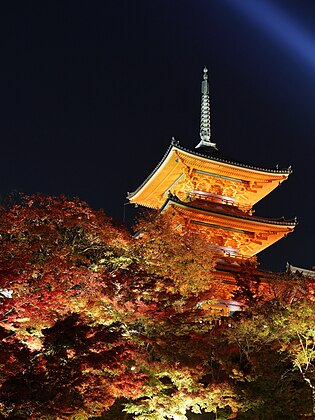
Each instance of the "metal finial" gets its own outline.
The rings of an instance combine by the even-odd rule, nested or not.
[[[208,75],[208,71],[207,67],[204,67],[203,72],[203,79],[201,85],[201,91],[202,95],[201,102],[201,110],[200,133],[200,141],[196,148],[203,147],[211,147],[216,149],[216,144],[211,142],[211,135],[210,112],[210,105],[209,88]]]

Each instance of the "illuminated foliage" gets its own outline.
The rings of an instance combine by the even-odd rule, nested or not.
[[[184,296],[187,296],[205,291],[209,291],[213,284],[211,272],[213,271],[213,257],[211,251],[207,250],[204,239],[188,230],[180,233],[174,233],[174,227],[172,224],[172,219],[167,215],[160,214],[156,212],[145,213],[145,215],[138,222],[135,227],[139,235],[139,239],[135,247],[136,253],[140,259],[143,269],[148,273],[152,274],[156,277],[158,274],[163,280],[162,284],[158,283],[157,287],[163,288],[165,284],[165,279],[171,279],[168,285],[167,290],[173,293],[177,292]]]
[[[283,301],[273,299],[251,308],[250,312],[245,312],[236,319],[226,334],[229,354],[221,353],[221,360],[226,370],[230,372],[230,377],[237,381],[239,390],[245,397],[249,405],[248,418],[263,416],[272,419],[294,419],[306,416],[312,418],[314,413],[315,355],[314,351],[315,337],[314,333],[315,313],[315,306],[311,299],[305,299],[283,305]]]
[[[212,411],[218,407],[234,406],[233,393],[224,376],[215,382],[203,379],[214,374],[214,368],[208,363],[213,353],[212,316],[196,306],[202,297],[210,299],[213,264],[209,255],[205,255],[202,240],[191,235],[178,235],[162,216],[149,216],[137,224],[142,233],[138,239],[133,239],[125,229],[116,226],[100,212],[94,212],[85,203],[63,197],[21,196],[18,201],[1,211],[0,288],[2,292],[0,325],[2,337],[1,349],[0,408],[4,418],[87,418],[91,415],[99,415],[121,399],[127,401],[126,410],[141,418],[163,418],[184,418],[188,409]]]
[[[215,294],[212,257],[203,240],[189,232],[177,232],[168,217],[153,212],[140,219],[136,227],[137,234],[133,238],[125,228],[115,225],[103,213],[91,210],[86,203],[64,197],[20,196],[9,206],[1,208],[0,230],[0,415],[8,419],[85,419],[89,418],[155,420],[181,420],[203,413],[213,413],[218,418],[241,418],[296,419],[313,411],[312,394],[315,385],[314,346],[314,304],[308,301],[314,297],[314,284],[297,279],[275,279],[263,287],[254,277],[252,267],[245,266],[238,284],[238,295],[247,310],[233,319],[220,323],[220,317],[209,310]]]

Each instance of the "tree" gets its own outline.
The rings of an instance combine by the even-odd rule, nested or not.
[[[275,332],[278,334],[280,347],[279,352],[290,360],[292,364],[292,369],[298,371],[311,392],[312,398],[312,412],[315,416],[315,302],[308,299],[304,299],[287,307],[285,311],[272,319],[272,325],[275,326]]]
[[[309,295],[305,295],[303,299],[295,300],[271,299],[261,303],[240,314],[235,321],[231,321],[231,327],[226,333],[228,354],[221,353],[221,361],[225,368],[235,380],[240,391],[248,402],[248,418],[253,418],[256,414],[257,418],[279,419],[294,419],[309,415],[312,419],[314,414],[315,338],[314,332],[315,306]],[[281,295],[289,296],[289,292]],[[286,286],[291,287],[290,283]]]
[[[214,322],[221,316],[210,309],[217,292],[212,255],[202,238],[192,233],[175,231],[170,217],[152,212],[138,220],[134,237],[122,226],[117,226],[101,212],[91,210],[85,202],[64,197],[22,196],[9,205],[2,207],[0,221],[0,415],[8,419],[62,419],[113,418],[146,420],[191,419],[201,413],[211,413],[217,418],[296,419],[314,413],[315,360],[314,345],[314,283],[301,278],[275,278],[265,283],[256,277],[256,267],[244,265],[239,281],[239,298],[245,309],[225,322]]]
[[[119,269],[124,269],[130,262],[126,253],[131,236],[125,231],[114,227],[110,220],[100,212],[94,212],[84,203],[78,200],[69,200],[65,197],[21,196],[20,202],[1,210],[0,231],[1,237],[0,260],[0,289],[13,292],[2,298],[0,325],[2,329],[3,339],[2,375],[1,379],[4,414],[23,411],[26,417],[41,415],[47,409],[59,416],[65,410],[70,413],[82,406],[88,406],[91,402],[78,387],[93,383],[94,378],[82,364],[79,370],[80,354],[72,346],[78,346],[85,334],[85,346],[89,346],[88,335],[104,336],[111,325],[115,325],[122,309],[117,300],[113,302],[117,283],[112,275]],[[48,347],[47,334],[58,329],[62,345]],[[66,384],[76,387],[70,392],[78,397],[67,400],[68,408],[60,397]],[[77,333],[76,340],[63,341],[67,333],[64,329],[66,325]],[[116,336],[118,352],[124,359],[129,350],[125,350]],[[104,366],[110,355],[106,345],[99,353],[104,354]],[[114,396],[108,396],[101,408],[108,407],[114,400]],[[83,347],[84,355],[95,352],[96,343],[94,349]],[[72,363],[77,370],[74,375],[69,375],[73,370]],[[51,401],[54,407],[47,405],[47,401]],[[110,341],[107,346],[115,347]],[[126,385],[125,394],[129,396]]]
[[[2,293],[0,331],[2,335],[0,393],[1,412],[4,418],[29,418],[33,419],[82,418],[99,415],[121,400],[126,410],[139,419],[184,419],[188,410],[214,412],[225,407],[230,413],[240,407],[233,385],[215,360],[215,337],[218,332],[212,325],[213,315],[199,307],[197,302],[213,299],[212,278],[213,262],[201,239],[189,233],[177,234],[165,216],[152,215],[140,220],[137,227],[141,232],[140,239],[134,239],[124,228],[116,226],[103,213],[91,210],[86,203],[64,197],[20,196],[19,201],[1,209],[0,228],[0,289]]]
[[[145,272],[155,277],[160,276],[163,281],[160,287],[165,288],[165,279],[170,279],[167,290],[173,293],[178,293],[182,296],[189,296],[203,292],[213,292],[214,286],[213,278],[214,266],[214,262],[212,252],[207,249],[207,245],[204,238],[190,231],[177,232],[174,228],[172,221],[168,214],[160,214],[154,211],[150,211],[143,214],[134,227],[138,234],[139,239],[134,246],[135,252],[140,261],[141,266]]]

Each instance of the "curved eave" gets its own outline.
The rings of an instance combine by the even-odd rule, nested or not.
[[[191,211],[195,211],[201,214],[208,215],[219,215],[225,218],[233,220],[243,221],[248,223],[252,225],[256,224],[264,226],[278,226],[285,229],[286,228],[290,229],[291,232],[298,224],[296,220],[287,220],[269,219],[255,216],[234,214],[212,209],[206,209],[201,207],[195,206],[189,203],[182,202],[175,197],[169,197],[165,202],[161,208],[161,212],[165,211],[169,206],[173,205],[178,206],[184,209],[190,209]]]
[[[159,170],[166,160],[174,146],[171,144],[164,155],[162,159],[155,168],[150,174],[135,191],[132,192],[127,194],[127,199],[131,200],[131,199],[139,193],[147,183],[151,180],[155,173]]]
[[[186,149],[178,145],[172,144],[167,150],[161,161],[141,185],[133,192],[128,194],[127,198],[133,203],[152,208],[158,209],[162,204],[165,198],[165,195],[179,179],[183,172],[183,168],[188,166],[193,169],[197,167],[204,169],[211,165],[216,174],[228,174],[237,172],[239,179],[245,182],[254,181],[263,178],[267,180],[271,180],[273,184],[263,196],[269,193],[273,189],[280,183],[287,179],[291,172],[289,169],[282,170],[261,168],[230,161],[213,156],[208,156],[204,154]],[[257,201],[254,200],[252,204],[260,200],[262,196],[257,196]],[[187,160],[188,162],[181,162],[181,158],[183,161]]]
[[[181,174],[181,164],[173,159],[176,148],[172,143],[164,155],[162,159],[156,167],[140,186],[132,193],[128,193],[127,198],[132,203],[138,204],[146,207],[158,209],[161,205],[160,192],[163,187],[163,182],[165,182],[165,191],[166,193],[172,184]],[[174,172],[175,167],[177,167],[177,171]],[[162,181],[157,175],[158,173]]]
[[[213,234],[227,241],[222,245],[229,247],[227,238],[237,242],[236,248],[243,257],[252,257],[259,253],[292,232],[297,224],[297,221],[287,221],[267,219],[251,216],[246,216],[224,213],[220,211],[210,210],[193,206],[179,201],[174,197],[169,197],[163,205],[163,211],[173,211],[175,216],[183,217],[195,229],[201,229],[207,236],[209,232],[209,244],[212,243]]]

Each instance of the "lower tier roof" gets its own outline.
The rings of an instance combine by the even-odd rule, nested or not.
[[[229,212],[228,206],[216,205],[214,202],[213,206],[207,208],[195,205],[193,202],[189,203],[183,202],[176,197],[170,195],[162,207],[162,211],[172,211],[175,223],[189,229],[200,232],[206,236],[209,244],[219,247],[226,253],[248,257],[252,257],[287,235],[288,233],[292,232],[297,224],[296,220],[269,219],[253,216],[240,212],[233,212],[233,206]]]

